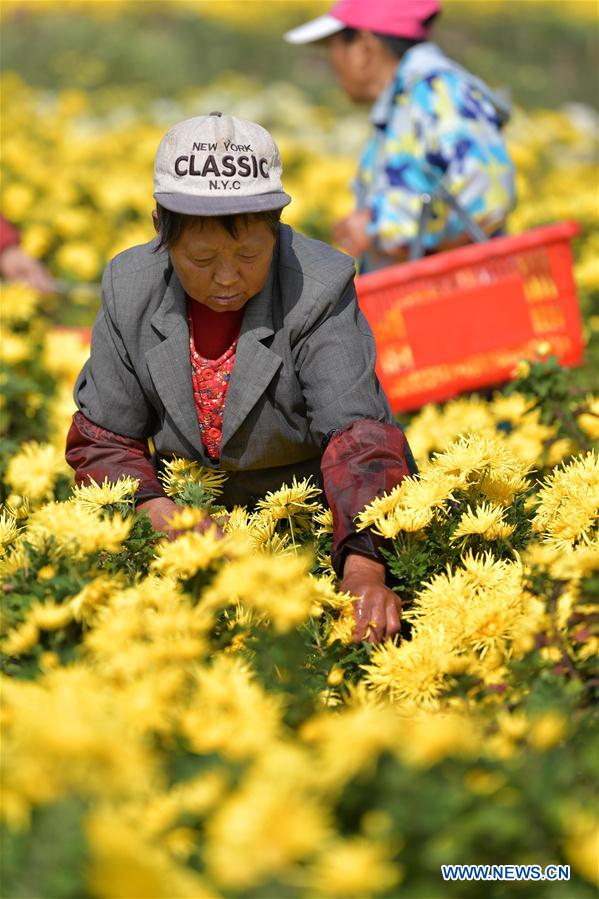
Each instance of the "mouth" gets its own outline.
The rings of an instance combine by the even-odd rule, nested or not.
[[[241,293],[230,295],[213,295],[212,298],[214,301],[220,304],[227,305],[235,303],[243,299],[243,294]]]

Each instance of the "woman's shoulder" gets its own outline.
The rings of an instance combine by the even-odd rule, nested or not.
[[[355,275],[355,262],[353,258],[321,241],[307,237],[287,225],[281,224],[279,231],[279,271],[283,276],[294,277],[300,276],[305,281],[312,281],[325,287],[345,283]]]
[[[147,243],[131,247],[114,256],[106,268],[114,275],[123,276],[137,276],[145,270],[149,271],[164,268],[168,263],[169,259],[167,249],[158,249],[159,241],[157,237]]]
[[[158,238],[148,243],[132,247],[116,255],[105,268],[102,283],[103,302],[109,313],[123,325],[128,323],[135,328],[143,320],[151,317],[163,298],[168,278],[167,273],[170,264],[168,253],[165,249],[158,250]]]

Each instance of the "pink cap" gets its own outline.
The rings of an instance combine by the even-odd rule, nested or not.
[[[440,0],[338,0],[331,9],[329,13],[290,31],[285,34],[285,39],[292,43],[305,43],[323,39],[347,27],[414,40],[423,40],[428,37],[430,29],[423,24],[432,15],[439,12],[441,8]]]

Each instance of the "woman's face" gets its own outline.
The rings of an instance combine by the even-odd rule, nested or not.
[[[398,61],[371,32],[359,31],[350,42],[346,40],[339,34],[332,35],[327,42],[331,64],[340,85],[353,102],[360,103],[371,103],[378,97],[381,91],[393,78]]]
[[[174,246],[170,248],[171,261],[182,286],[189,297],[217,312],[239,310],[264,287],[267,279],[275,245],[275,237],[265,222],[248,218],[239,221],[235,238],[222,225],[207,218],[186,227]]]
[[[348,42],[338,35],[333,35],[328,42],[331,64],[338,81],[342,88],[354,102],[363,102],[363,78],[362,49],[360,44],[359,35],[353,42]]]

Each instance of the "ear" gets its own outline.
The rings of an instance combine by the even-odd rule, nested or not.
[[[156,209],[155,208],[152,212],[152,219],[154,227],[156,233],[159,233],[159,229],[158,214]]]

